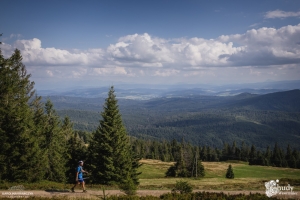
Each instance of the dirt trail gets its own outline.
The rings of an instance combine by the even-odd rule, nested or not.
[[[80,190],[76,190],[75,193],[69,192],[54,192],[38,190],[30,190],[18,191],[0,190],[0,198],[6,196],[14,197],[19,196],[24,196],[22,197],[29,196],[51,197],[58,196],[64,196],[67,198],[74,198],[78,197],[85,198],[95,198],[103,197],[103,192],[100,190],[90,190],[86,193],[84,193]],[[145,196],[150,195],[155,196],[159,196],[163,194],[171,192],[171,190],[138,190],[137,193],[138,196]],[[209,190],[205,191],[208,192],[223,192],[226,194],[238,194],[242,193],[246,194],[255,193],[260,193],[264,195],[265,191],[229,191]],[[123,195],[124,193],[119,190],[106,190],[105,192],[107,196],[116,195]],[[281,195],[277,197],[283,198],[287,198],[300,199],[300,192],[298,192],[297,195],[287,195],[285,196]],[[203,190],[193,190],[193,192],[201,192],[205,190]]]

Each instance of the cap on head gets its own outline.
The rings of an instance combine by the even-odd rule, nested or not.
[[[79,161],[78,163],[81,164],[79,163],[83,163],[83,161]]]

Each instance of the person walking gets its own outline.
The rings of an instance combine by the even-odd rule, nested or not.
[[[78,164],[78,166],[76,172],[75,184],[71,189],[72,192],[75,192],[75,190],[74,190],[77,185],[82,184],[82,186],[83,192],[87,192],[87,190],[85,188],[85,183],[83,177],[83,173],[88,173],[88,172],[82,169],[83,163],[84,165],[83,161],[79,161]]]

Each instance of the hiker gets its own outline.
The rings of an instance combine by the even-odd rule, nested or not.
[[[83,177],[83,173],[88,173],[88,172],[82,169],[83,163],[83,161],[79,161],[78,164],[78,166],[76,172],[76,180],[75,184],[71,189],[72,192],[76,192],[74,190],[76,186],[80,184],[80,183],[82,184],[83,192],[87,192],[85,188],[85,183]]]

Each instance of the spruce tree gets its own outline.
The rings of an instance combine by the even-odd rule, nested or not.
[[[20,52],[17,48],[11,57],[5,60],[0,50],[0,176],[1,180],[16,181],[27,181],[31,182],[40,180],[42,178],[37,171],[41,170],[39,163],[41,152],[39,148],[39,139],[35,132],[33,118],[33,113],[29,106],[29,101],[34,94],[34,82],[30,82],[30,74],[28,74],[25,66],[22,62],[22,57]]]
[[[101,114],[102,118],[99,125],[92,138],[89,148],[89,157],[90,167],[92,171],[93,182],[103,184],[117,184],[124,187],[130,185],[133,187],[138,183],[138,179],[136,170],[139,165],[137,164],[137,160],[132,153],[129,141],[122,119],[114,92],[114,87],[112,86],[108,92],[108,96],[105,101],[104,109]]]
[[[289,167],[292,167],[293,166],[292,151],[292,150],[289,144],[288,143],[286,154],[285,159],[287,162]]]
[[[141,158],[140,156],[133,151],[131,151],[132,159],[132,167],[130,173],[131,174],[130,177],[132,180],[135,186],[138,186],[140,184],[138,176],[143,172],[138,172],[138,168],[143,165],[139,163],[139,161]]]
[[[75,177],[75,170],[78,164],[79,159],[80,160],[86,160],[87,152],[87,148],[85,145],[85,143],[81,137],[80,139],[78,132],[73,131],[73,124],[68,116],[66,116],[63,121],[62,123],[61,130],[65,140],[66,140],[66,152],[65,156],[66,162],[66,172],[67,182],[72,183],[74,183]]]
[[[73,183],[75,179],[75,170],[79,160],[84,160],[86,159],[87,149],[83,141],[78,135],[78,133],[74,132],[72,134],[68,140],[67,147],[67,151],[66,156],[67,160],[66,167],[66,177],[69,179],[67,180],[69,183]]]
[[[249,155],[249,165],[255,165],[255,162],[257,158],[257,154],[256,149],[254,145],[252,145],[251,148]]]
[[[226,174],[226,178],[230,179],[234,179],[234,175],[233,170],[231,165],[231,163],[228,167]]]
[[[298,152],[295,148],[292,153],[292,157],[294,162],[293,164],[293,168],[300,168],[300,155],[299,150]]]
[[[45,105],[46,119],[44,131],[43,133],[45,138],[43,146],[43,149],[46,151],[47,159],[46,173],[45,178],[48,180],[60,182],[65,182],[66,179],[65,174],[66,170],[67,154],[67,144],[66,137],[63,133],[58,115],[56,113],[50,100],[47,100]]]
[[[211,149],[209,146],[206,148],[207,161],[211,161],[212,154]]]
[[[229,145],[225,142],[223,146],[222,153],[222,160],[224,160],[225,161],[230,159],[230,149]]]
[[[236,141],[233,141],[232,147],[230,149],[230,160],[236,160],[237,159],[236,156],[236,149],[237,149],[236,145]]]
[[[282,153],[279,146],[278,145],[277,141],[274,146],[274,149],[272,153],[271,160],[272,165],[278,167],[282,167]]]
[[[46,120],[46,116],[44,110],[45,105],[41,101],[42,97],[35,94],[35,98],[31,101],[30,106],[33,112],[34,130],[35,136],[38,140],[38,143],[40,154],[38,161],[35,166],[41,170],[39,170],[34,173],[39,174],[40,179],[44,179],[46,171],[47,161],[48,163],[47,151],[44,147],[44,144],[46,139],[44,133],[45,126]]]
[[[66,140],[68,141],[71,137],[73,134],[73,123],[71,122],[69,117],[67,116],[65,116],[63,121],[62,124],[62,128],[61,126],[63,134],[64,135]]]
[[[241,160],[246,161],[247,163],[249,155],[248,146],[247,147],[244,141],[243,141],[241,145]]]
[[[205,175],[205,170],[204,166],[201,161],[202,160],[198,160],[197,167],[197,177],[204,177]]]
[[[203,161],[207,161],[207,156],[208,158],[206,146],[205,146],[201,149],[200,153],[200,157]]]
[[[270,166],[270,163],[271,153],[269,145],[268,145],[264,156],[265,158],[265,164],[266,166]]]
[[[187,169],[184,157],[184,146],[183,144],[180,148],[180,156],[175,165],[177,171],[177,175],[180,177],[187,177],[188,175]]]

